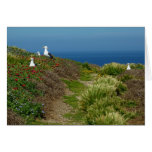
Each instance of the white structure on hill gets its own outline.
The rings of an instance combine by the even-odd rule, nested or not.
[[[131,70],[130,65],[128,62],[127,70]]]
[[[46,46],[42,47],[44,48],[44,54],[45,56],[49,56],[48,51],[48,47]]]
[[[37,52],[38,56],[40,56],[40,52],[39,51]]]
[[[34,60],[35,59],[31,58],[30,67],[35,67]]]

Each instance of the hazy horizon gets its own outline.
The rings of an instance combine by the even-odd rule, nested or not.
[[[8,27],[7,32],[7,45],[10,46],[16,46],[20,48],[26,49],[28,51],[35,52],[39,51],[42,52],[43,50],[43,46],[46,45],[48,46],[50,53],[51,51],[56,52],[83,52],[81,51],[90,53],[97,52],[114,52],[123,52],[123,53],[127,51],[132,52],[144,52],[145,46],[145,40],[144,42],[145,36],[145,28],[143,27]]]

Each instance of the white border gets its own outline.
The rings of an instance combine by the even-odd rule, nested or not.
[[[0,1],[0,75],[0,145],[1,143],[0,150],[16,152],[25,151],[25,152],[30,151],[54,151],[52,152],[60,151],[73,152],[84,151],[101,151],[108,152],[106,151],[114,152],[112,151],[121,152],[135,151],[144,152],[142,151],[151,152],[152,150],[151,143],[152,139],[152,82],[150,81],[146,82],[146,126],[88,126],[65,126],[61,127],[53,126],[40,126],[10,127],[6,126],[6,27],[9,26],[100,26],[104,27],[115,26],[145,26],[147,35],[146,36],[150,60],[152,56],[152,23],[151,16],[152,12],[150,0],[129,0],[125,1],[119,0],[93,0],[95,1],[87,0],[75,0],[77,1],[69,0],[58,0],[54,1],[46,0],[40,1],[32,0],[21,1],[17,0],[9,1],[11,0]]]

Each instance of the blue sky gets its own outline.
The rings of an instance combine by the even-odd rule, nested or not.
[[[67,52],[72,51],[85,51],[91,52],[95,51],[100,52],[104,51],[108,52],[115,51],[135,51],[144,52],[144,47],[145,31],[144,27],[122,27],[124,28],[118,27],[83,27],[29,27],[8,27],[7,32],[7,45],[10,46],[16,46],[33,52],[40,51],[40,53],[43,49],[44,44],[48,46],[50,50],[53,50],[57,52],[63,51]]]

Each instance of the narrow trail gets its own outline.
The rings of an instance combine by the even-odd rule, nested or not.
[[[73,113],[75,110],[68,104],[64,102],[64,98],[63,96],[58,99],[51,101],[50,112],[49,117],[45,119],[43,119],[40,121],[45,123],[52,124],[60,124],[65,125],[69,123],[71,124],[69,119],[64,117],[65,114],[69,113]],[[86,86],[87,86],[91,85],[94,81],[96,76],[98,75],[94,73],[92,74],[91,75],[93,79],[90,81],[86,81],[78,80],[78,81]],[[74,94],[75,93],[71,92],[67,87],[65,93],[64,97],[65,96],[69,96]],[[79,97],[81,96],[77,96],[77,99],[81,98]],[[72,124],[77,124],[73,122],[72,122]]]
[[[64,117],[64,113],[65,114],[69,112],[71,112],[72,108],[72,107],[64,102],[64,100],[63,96],[59,98],[50,102],[51,106],[50,107],[50,113],[48,118],[44,119],[41,120],[41,122],[49,123],[62,124],[66,124],[68,121],[68,119]],[[66,89],[65,94],[66,96],[71,95],[72,95],[72,92],[68,89]]]

